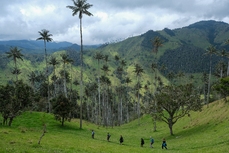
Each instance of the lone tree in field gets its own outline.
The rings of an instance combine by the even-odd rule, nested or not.
[[[157,108],[161,118],[168,126],[170,130],[170,134],[173,135],[173,126],[178,120],[186,115],[189,115],[190,110],[191,111],[200,111],[202,107],[201,102],[201,100],[199,92],[193,85],[194,84],[188,84],[184,85],[170,85],[162,87],[161,91],[155,95],[157,99],[157,104],[158,104]]]
[[[55,119],[60,121],[62,126],[64,126],[64,122],[67,120],[71,120],[71,116],[69,115],[74,107],[70,100],[63,94],[62,96],[62,94],[60,95],[55,99],[53,99],[53,113],[55,117]]]
[[[41,37],[37,38],[37,40],[43,40],[44,42],[45,56],[46,70],[46,74],[47,84],[48,92],[47,90],[48,94],[47,93],[48,97],[47,102],[49,105],[49,114],[51,111],[51,105],[49,101],[50,96],[49,89],[49,85],[48,70],[48,66],[47,53],[46,46],[46,42],[50,42],[54,39],[51,38],[52,34],[49,34],[49,31],[45,29],[42,30],[37,33],[39,33]]]
[[[88,4],[86,0],[72,0],[74,4],[74,6],[65,6],[68,8],[72,10],[72,15],[74,16],[78,14],[79,14],[80,24],[80,32],[81,44],[80,55],[81,61],[81,65],[80,82],[80,86],[81,84],[80,91],[80,127],[82,130],[82,108],[83,92],[83,46],[82,29],[82,20],[83,14],[90,16],[93,16],[93,14],[88,11],[89,8],[93,6],[94,5]]]

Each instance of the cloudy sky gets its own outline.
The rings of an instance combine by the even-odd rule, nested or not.
[[[84,44],[97,44],[126,38],[144,33],[150,30],[161,30],[165,28],[174,29],[183,27],[202,20],[212,20],[223,21],[229,24],[229,0],[88,0],[86,1],[94,6],[88,10],[94,15],[90,17],[83,15],[83,36]],[[38,31],[45,29],[49,30],[53,37],[53,41],[65,41],[80,44],[79,24],[79,20],[78,16],[72,16],[72,11],[65,6],[73,4],[72,0],[0,0],[0,40],[14,40],[23,39],[34,40],[39,37]]]

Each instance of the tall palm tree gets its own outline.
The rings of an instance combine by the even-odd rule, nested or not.
[[[33,71],[29,73],[28,76],[29,82],[30,82],[34,92],[35,92],[35,83],[37,79],[37,77],[34,71]]]
[[[56,96],[56,78],[57,80],[55,69],[56,71],[56,65],[60,64],[59,63],[59,62],[56,57],[54,57],[52,56],[49,62],[49,64],[53,66],[53,72],[54,86],[54,96]]]
[[[49,31],[45,29],[42,30],[37,32],[39,33],[41,37],[37,38],[37,40],[43,40],[44,42],[45,55],[46,71],[46,77],[48,84],[47,82],[48,86],[47,84],[48,92],[47,90],[48,94],[48,98],[47,101],[49,102],[47,102],[49,106],[49,114],[51,111],[51,104],[49,100],[49,94],[50,96],[49,89],[49,85],[48,70],[48,64],[47,55],[46,44],[47,42],[51,42],[53,39],[51,38],[52,34],[49,34]]]
[[[101,103],[101,99],[100,96],[101,98],[100,91],[100,60],[104,59],[103,58],[103,55],[99,52],[98,52],[94,55],[94,59],[96,59],[98,63],[98,73],[97,77],[98,81],[98,88],[99,102],[99,118],[101,114],[100,113],[100,109],[101,111],[100,107]]]
[[[152,42],[153,48],[153,52],[157,55],[159,47],[162,47],[163,43],[161,39],[159,37],[155,37],[153,41]]]
[[[62,62],[63,62],[64,74],[64,91],[65,97],[68,97],[67,94],[66,79],[66,64],[68,64],[72,62],[73,62],[73,60],[69,58],[70,57],[66,54],[61,54]]]
[[[21,53],[21,49],[16,48],[18,47],[15,47],[11,48],[9,52],[6,52],[8,58],[11,58],[12,57],[14,62],[14,66],[15,66],[13,71],[11,72],[14,74],[16,74],[16,85],[18,82],[18,76],[21,72],[20,71],[17,67],[17,59],[21,59],[23,62],[22,56],[24,55],[22,54]],[[14,95],[16,96],[16,101],[18,104],[18,89],[17,91],[15,87],[15,91]],[[20,101],[20,105],[21,107],[21,103]]]
[[[154,63],[152,63],[151,67],[153,71],[155,74],[155,79],[154,77],[155,81],[154,83],[155,87],[155,92],[157,89],[157,71],[158,67],[157,60],[157,55],[159,47],[162,47],[163,43],[161,39],[159,37],[155,37],[153,41],[152,40],[153,51],[156,55],[156,62]],[[154,114],[155,112],[154,117],[154,131],[156,131],[156,121],[157,105],[157,101],[155,97],[154,102],[154,108],[155,106]]]
[[[228,61],[227,74],[228,77],[229,75],[229,61]],[[224,44],[229,45],[229,39],[224,42],[226,43]],[[227,52],[226,56],[229,60],[229,54]]]
[[[104,55],[104,58],[103,58],[105,62],[106,66],[110,60],[109,61],[109,56],[108,55]]]
[[[218,65],[220,69],[220,78],[222,78],[223,74],[223,68],[224,64],[223,59],[225,57],[227,57],[227,53],[225,49],[221,49],[223,50],[216,52],[216,55],[223,57],[222,58]],[[227,69],[228,69],[228,68],[227,67]]]
[[[133,81],[128,77],[127,76],[125,80],[126,86],[126,93],[127,97],[129,95],[128,92],[129,84]],[[127,115],[126,113],[127,118],[127,122],[129,122],[129,109],[128,104],[129,106],[129,101],[127,98],[127,110],[126,111]],[[129,98],[130,97],[128,97],[128,98]]]
[[[139,123],[140,125],[140,103],[139,96],[140,82],[140,78],[142,74],[143,72],[144,74],[144,71],[142,67],[138,64],[135,64],[135,67],[133,72],[136,74],[137,78],[137,90],[138,104],[138,109],[137,107],[138,111],[138,115]]]
[[[12,48],[11,48],[9,52],[6,52],[8,58],[11,58],[12,56],[14,63],[14,67],[15,65],[13,72],[15,75],[16,73],[16,81],[18,81],[18,74],[20,74],[20,71],[17,67],[17,59],[19,59],[23,61],[22,56],[23,58],[23,54],[21,53],[21,49],[16,48],[18,47],[14,47]]]
[[[80,24],[80,30],[81,46],[80,52],[81,62],[81,67],[80,82],[81,86],[80,91],[80,128],[82,128],[82,107],[83,91],[83,46],[82,29],[82,20],[83,14],[90,16],[93,16],[93,14],[88,11],[89,8],[93,6],[94,5],[88,4],[86,0],[72,0],[74,4],[74,6],[65,6],[68,8],[72,10],[72,15],[74,16],[78,14],[79,14]]]
[[[208,87],[207,102],[207,106],[209,104],[210,92],[210,83],[211,79],[212,67],[212,55],[216,53],[217,52],[215,47],[213,46],[211,46],[206,49],[206,53],[204,53],[210,56],[210,60],[209,63],[210,61],[209,66],[210,66],[209,70],[209,74]]]

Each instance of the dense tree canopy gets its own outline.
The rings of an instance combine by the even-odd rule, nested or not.
[[[161,91],[159,92],[155,95],[158,103],[158,111],[162,120],[163,121],[167,124],[168,124],[170,130],[170,134],[173,135],[173,126],[178,120],[186,115],[188,115],[190,111],[197,111],[201,110],[202,105],[200,95],[198,90],[191,84],[188,84],[184,85],[170,85],[162,87]]]
[[[21,110],[22,111],[30,105],[31,105],[33,100],[35,96],[31,87],[21,81],[17,81],[16,83],[15,81],[15,85],[9,85],[9,84],[0,87],[0,112],[3,118],[3,124],[8,124],[10,127],[11,125],[13,120],[16,116],[20,115]],[[9,123],[7,122],[9,118]]]
[[[72,103],[71,102],[68,98],[61,94],[57,98],[52,100],[53,104],[53,112],[56,119],[60,121],[62,126],[63,126],[65,121],[71,119],[71,116],[69,115],[73,109],[74,108]]]

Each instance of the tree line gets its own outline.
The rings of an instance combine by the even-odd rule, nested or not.
[[[187,77],[187,74],[180,72],[171,72],[167,74],[168,83],[163,82],[159,74],[167,68],[158,64],[157,55],[161,46],[163,48],[163,40],[158,36],[150,40],[152,49],[152,52],[155,56],[150,66],[152,79],[143,85],[143,75],[145,71],[140,63],[134,63],[132,73],[136,76],[136,80],[132,80],[128,75],[127,70],[127,61],[118,55],[115,55],[112,59],[107,55],[105,55],[100,52],[96,52],[93,57],[96,61],[97,65],[97,69],[94,78],[86,81],[83,76],[85,67],[83,57],[82,18],[84,14],[89,16],[93,15],[87,10],[93,5],[86,3],[86,0],[73,0],[74,6],[66,6],[72,10],[72,16],[79,15],[80,23],[81,49],[79,57],[80,69],[79,79],[73,81],[73,68],[72,66],[74,61],[68,53],[61,54],[59,58],[47,55],[46,43],[52,41],[52,35],[48,30],[44,29],[38,32],[40,36],[37,40],[44,40],[45,69],[44,72],[32,72],[28,75],[29,85],[17,79],[21,72],[17,64],[17,60],[23,60],[23,55],[18,47],[13,47],[6,53],[8,58],[12,58],[14,63],[12,74],[16,76],[13,84],[2,85],[0,88],[0,111],[4,119],[2,124],[7,124],[8,119],[10,120],[8,124],[10,126],[14,118],[24,110],[43,111],[54,114],[55,119],[59,120],[63,126],[65,121],[69,121],[73,118],[80,118],[80,128],[82,128],[82,118],[99,125],[106,126],[117,126],[138,118],[139,125],[142,114],[147,113],[152,114],[154,125],[154,131],[158,130],[156,124],[159,120],[166,122],[170,130],[170,134],[173,135],[173,125],[182,117],[189,114],[190,111],[200,111],[203,104],[209,104],[212,84],[211,78],[212,74],[212,64],[211,57],[216,51],[215,46],[210,46],[206,51],[210,57],[209,70],[209,75],[203,75],[204,86],[195,87],[193,83],[193,76]],[[217,92],[225,95],[227,88],[223,90],[224,82],[214,84]],[[223,67],[219,67],[220,73],[220,78],[228,76],[228,68],[226,75]],[[114,72],[110,73],[110,68],[108,62],[114,60],[115,66]],[[57,75],[56,69],[58,66],[61,69]],[[204,103],[201,98],[201,94],[204,94]],[[111,78],[115,80],[113,84]]]

